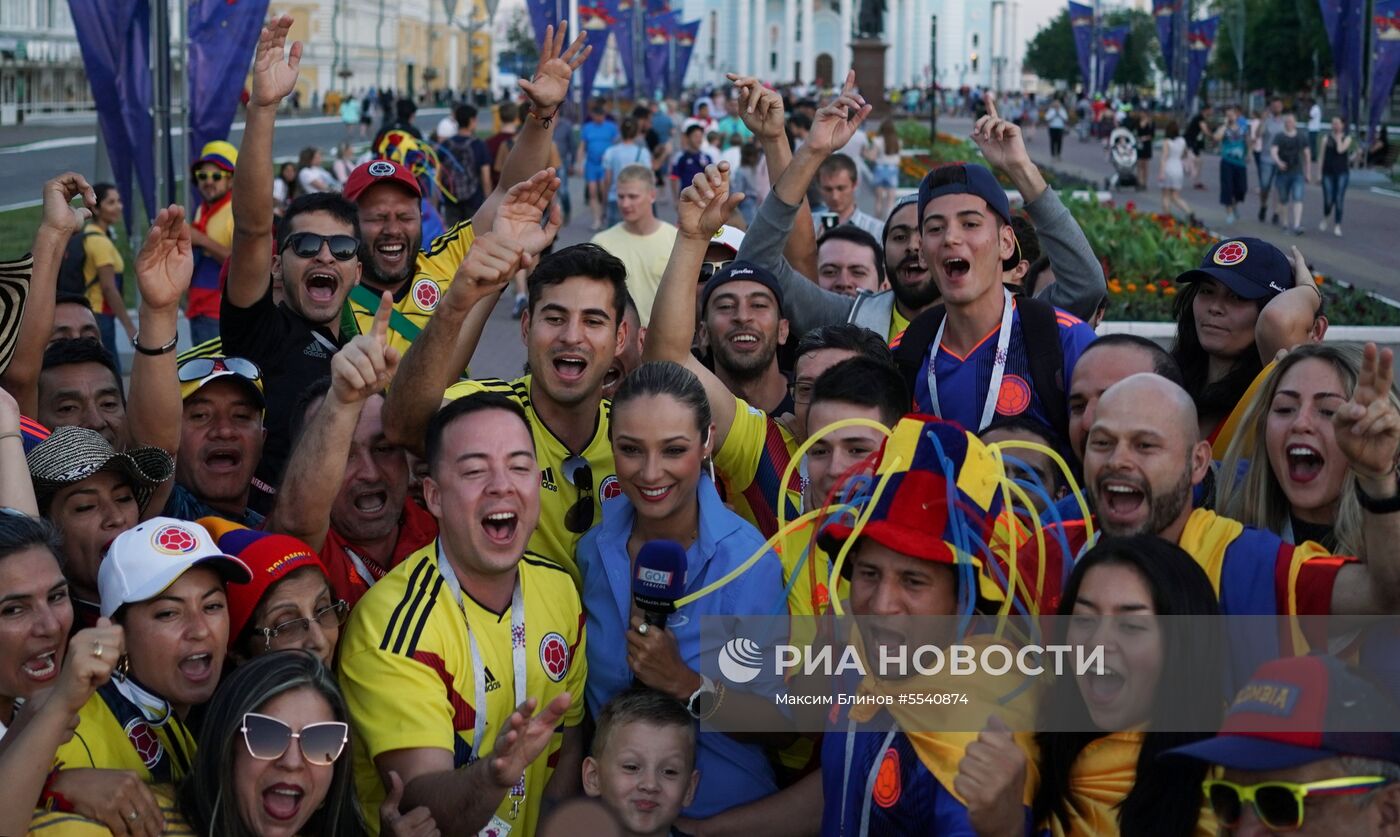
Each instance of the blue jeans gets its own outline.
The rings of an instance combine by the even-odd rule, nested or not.
[[[220,336],[219,325],[219,320],[208,316],[197,316],[189,319],[189,325],[192,345],[197,345]]]
[[[118,350],[116,316],[107,314],[95,313],[102,344],[112,355],[120,375],[121,367],[120,355]]]
[[[1324,218],[1332,215],[1336,224],[1340,224],[1343,217],[1343,210],[1344,198],[1349,182],[1349,170],[1335,175],[1322,174],[1322,186],[1324,201]]]

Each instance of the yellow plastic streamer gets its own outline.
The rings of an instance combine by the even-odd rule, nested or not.
[[[887,438],[893,434],[892,429],[871,419],[863,418],[852,418],[838,421],[824,427],[801,444],[792,456],[782,475],[781,487],[789,485],[793,474],[810,448],[820,439],[838,430],[855,426],[866,427],[877,431]],[[780,501],[778,511],[780,531],[786,524],[786,504]]]
[[[1009,440],[988,446],[993,448],[1010,449],[1022,449],[1046,454],[1059,469],[1071,494],[1075,499],[1084,521],[1088,542],[1092,542],[1094,538],[1093,519],[1082,488],[1078,483],[1066,462],[1060,454],[1047,446],[1032,442],[1016,440]]]
[[[828,590],[836,590],[841,569],[848,554],[876,507],[890,479],[898,470],[902,462],[902,457],[896,456],[892,461],[872,493],[864,510],[859,513],[851,534],[845,540],[833,561],[831,574],[828,583]],[[845,616],[840,603],[840,597],[833,595],[830,600],[835,616]]]

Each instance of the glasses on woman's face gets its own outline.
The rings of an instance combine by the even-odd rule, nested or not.
[[[1338,777],[1337,778],[1306,783],[1297,783],[1280,781],[1264,782],[1252,785],[1241,785],[1221,779],[1209,779],[1202,784],[1210,805],[1220,823],[1229,828],[1235,827],[1242,817],[1244,804],[1250,804],[1259,820],[1268,828],[1277,831],[1296,830],[1302,826],[1305,812],[1305,799],[1310,796],[1363,795],[1391,782],[1387,778],[1376,776]]]
[[[319,766],[330,766],[339,757],[348,741],[348,725],[344,722],[324,722],[306,725],[298,732],[293,732],[289,725],[277,718],[251,712],[245,714],[241,728],[248,751],[253,758],[268,761],[279,759],[286,753],[293,739],[297,740],[302,754],[308,763]]]
[[[324,630],[341,627],[348,614],[349,604],[343,600],[338,600],[333,603],[315,611],[311,617],[302,617],[284,622],[269,628],[254,628],[255,632],[264,636],[267,649],[272,649],[275,640],[280,647],[296,646],[307,638],[313,621]]]
[[[592,525],[594,518],[593,487],[593,477],[590,463],[581,456],[573,455],[564,460],[561,469],[566,480],[579,491],[579,498],[566,512],[564,519],[566,530],[576,534],[586,532]]]

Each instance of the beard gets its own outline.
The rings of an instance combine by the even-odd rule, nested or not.
[[[1116,526],[1104,523],[1101,515],[1099,528],[1106,534],[1115,537],[1129,537],[1139,535],[1158,535],[1175,522],[1192,498],[1191,469],[1188,465],[1177,482],[1159,496],[1147,482],[1139,482],[1137,488],[1142,491],[1148,511],[1147,519],[1139,526],[1127,531],[1115,531]],[[1101,486],[1095,485],[1095,506],[1099,505],[1097,499],[1102,493]]]
[[[730,350],[728,342],[723,340],[712,342],[711,350],[715,366],[729,374],[734,380],[749,381],[761,377],[771,365],[775,357],[777,348],[775,343],[764,338],[759,351],[747,354],[736,354]]]
[[[416,255],[421,251],[422,240],[420,235],[409,239],[405,245],[407,255],[404,266],[396,272],[385,272],[381,267],[378,256],[367,242],[362,242],[359,253],[360,261],[363,267],[361,282],[383,290],[394,290],[410,279],[417,271]]]
[[[930,269],[925,280],[909,286],[900,280],[900,275],[904,269],[918,266],[919,260],[917,255],[901,262],[890,276],[890,286],[898,303],[913,311],[919,311],[933,304],[940,298],[941,294]]]

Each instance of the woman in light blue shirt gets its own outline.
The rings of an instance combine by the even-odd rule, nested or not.
[[[702,660],[715,661],[727,632],[703,617],[772,615],[787,618],[781,561],[770,550],[737,580],[681,608],[669,617],[666,629],[645,625],[632,602],[632,566],[642,545],[654,540],[673,540],[686,549],[685,592],[692,593],[727,575],[764,546],[763,535],[724,505],[705,466],[715,432],[704,390],[695,375],[674,362],[650,362],[638,367],[623,382],[612,402],[611,439],[621,496],[604,502],[602,522],[582,537],[577,549],[587,621],[589,675],[585,698],[594,715],[608,699],[637,682],[674,696],[703,721],[716,711],[772,712],[782,679],[767,670],[745,687],[749,695],[701,675]],[[703,727],[698,738],[697,763],[700,779],[695,799],[684,815],[704,818],[775,792],[775,777],[763,747]]]

